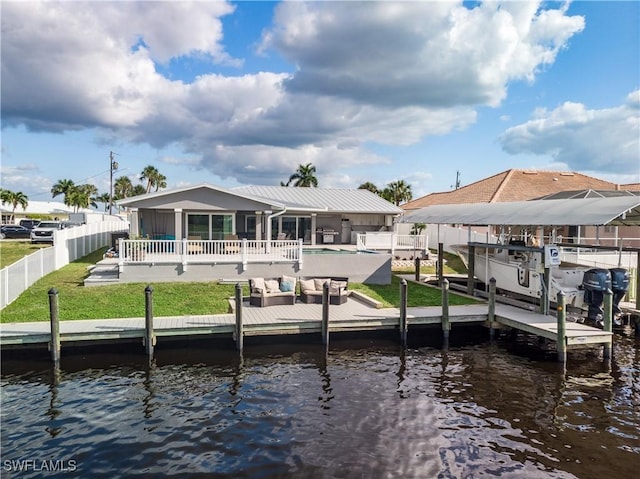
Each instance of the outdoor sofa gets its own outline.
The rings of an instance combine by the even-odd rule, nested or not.
[[[326,282],[329,282],[329,304],[336,305],[343,304],[347,301],[348,293],[348,277],[300,277],[300,300],[304,303],[322,303],[323,287]]]
[[[268,278],[258,277],[249,279],[250,295],[250,306],[264,307],[276,305],[294,305],[296,301],[296,278],[284,275],[282,277],[276,278]]]

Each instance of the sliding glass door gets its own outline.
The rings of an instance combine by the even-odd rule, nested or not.
[[[230,214],[193,214],[189,213],[187,216],[187,236],[195,240],[198,235],[200,240],[223,240],[225,234],[234,234],[234,215]]]

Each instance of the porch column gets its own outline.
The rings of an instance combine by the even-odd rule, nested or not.
[[[314,212],[311,215],[311,245],[314,246],[316,245],[316,238],[317,220],[317,216]]]
[[[131,216],[130,223],[130,232],[131,236],[136,237],[140,235],[139,221],[139,217],[138,208],[131,208],[131,213],[130,211]]]
[[[175,208],[174,211],[174,217],[175,231],[174,231],[176,239],[177,240],[183,239],[184,235],[183,234],[182,215],[182,211],[184,211],[180,208]]]
[[[263,212],[261,211],[255,211],[256,217],[256,225],[255,240],[262,240],[262,216]]]

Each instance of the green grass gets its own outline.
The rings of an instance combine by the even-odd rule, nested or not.
[[[44,247],[50,247],[50,244],[32,244],[28,241],[22,241],[2,240],[0,243],[0,269],[14,263],[24,257]]]
[[[399,307],[400,287],[400,279],[394,274],[391,285],[349,284],[349,289],[356,290],[383,303],[384,307]],[[409,282],[407,288],[407,304],[409,307],[424,306],[436,306],[441,305],[441,290],[435,287],[424,284],[420,284]],[[474,304],[478,301],[468,297],[450,293],[449,300],[449,305],[457,305]]]
[[[445,264],[443,270],[444,274],[467,274],[468,270],[459,256],[445,252],[444,254]],[[428,266],[421,262],[420,272],[423,274],[436,274],[436,269],[435,265]],[[415,273],[415,267],[411,266],[404,268],[393,268],[395,273]],[[430,255],[437,258],[437,252],[431,251]]]
[[[82,282],[88,275],[88,268],[102,258],[103,250],[101,249],[46,276],[34,284],[15,301],[0,312],[0,322],[49,321],[49,290],[54,287],[58,292],[59,318],[64,320],[143,317],[145,313],[145,293],[146,283],[129,283],[106,286],[84,287]],[[235,285],[212,282],[188,283],[152,283],[154,316],[219,314],[228,312],[228,298],[234,296]],[[391,285],[370,285],[350,283],[349,288],[360,291],[390,307],[399,307],[399,279],[394,276]],[[408,291],[408,306],[431,306],[441,304],[441,294],[439,289],[409,282]],[[474,303],[473,299],[451,294],[450,305]],[[248,296],[248,289],[245,285],[242,293]]]

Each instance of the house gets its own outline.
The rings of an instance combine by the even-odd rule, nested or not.
[[[408,212],[434,205],[513,202],[540,199],[604,197],[640,194],[640,183],[621,185],[574,172],[511,169],[451,191],[432,193],[401,205],[403,211]],[[606,226],[602,227],[588,226],[567,226],[556,229],[556,233],[566,241],[578,243],[582,241],[599,242],[603,245],[616,244],[617,238],[628,238],[624,245],[633,246],[640,246],[640,233],[637,226]],[[409,228],[405,226],[399,230]]]
[[[131,235],[159,239],[185,239],[197,237],[202,240],[223,240],[231,235],[240,239],[260,240],[273,239],[302,240],[304,244],[354,244],[357,232],[392,230],[394,218],[402,213],[402,209],[392,204],[370,191],[362,189],[334,189],[264,186],[246,186],[230,189],[207,184],[193,186],[151,193],[118,201],[118,205],[130,210]]]
[[[118,257],[119,278],[120,282],[161,281],[209,281],[213,279],[242,280],[257,276],[300,275],[349,276],[350,281],[388,284],[391,280],[391,254],[359,254],[352,248],[336,248],[328,255],[326,248],[311,250],[302,246],[355,244],[358,233],[393,230],[394,219],[402,213],[401,209],[368,190],[360,189],[328,189],[293,187],[247,186],[229,189],[207,184],[151,193],[121,200],[116,203],[129,211],[130,239],[120,241]]]

